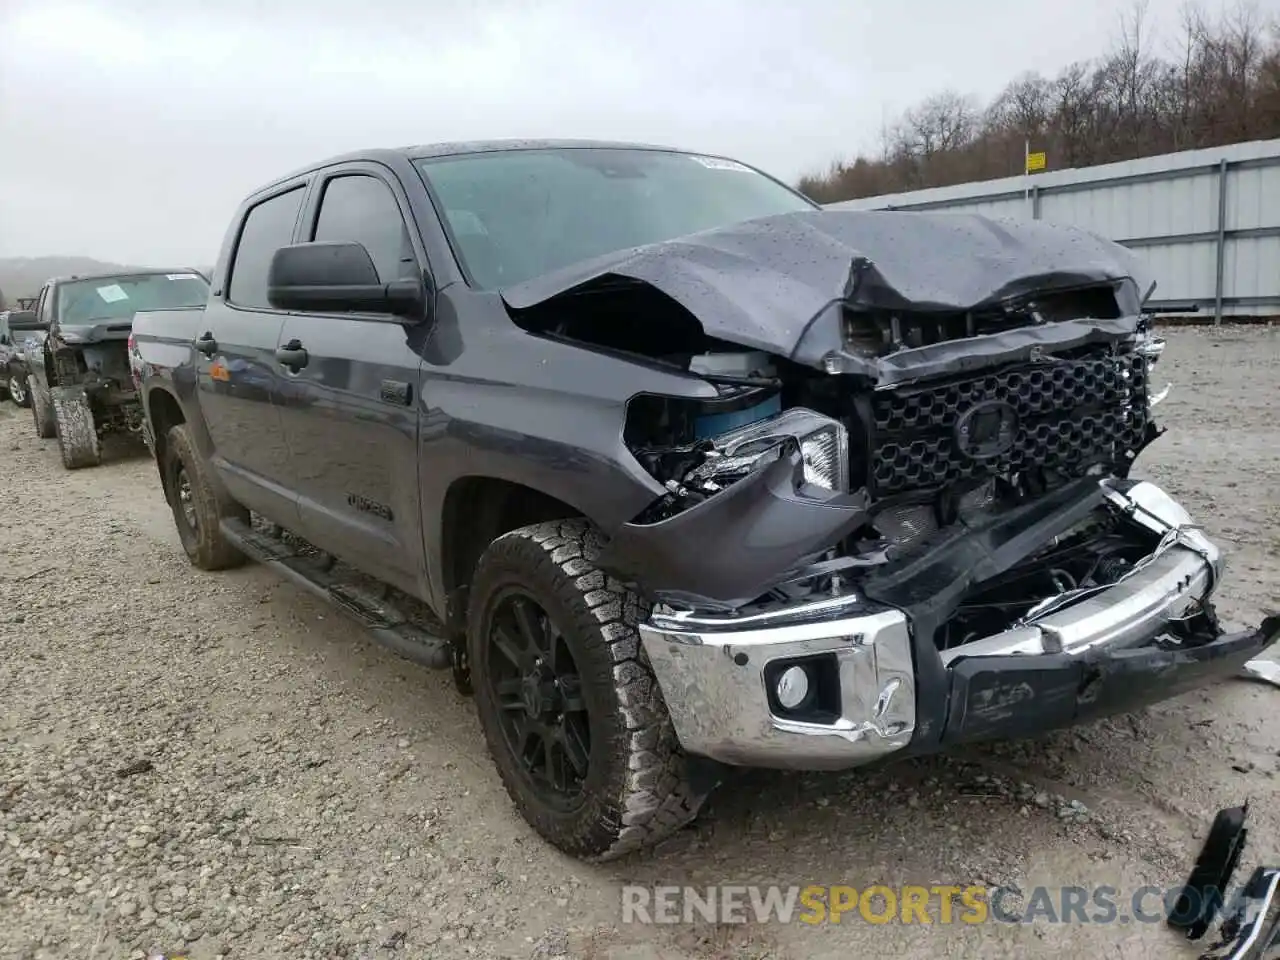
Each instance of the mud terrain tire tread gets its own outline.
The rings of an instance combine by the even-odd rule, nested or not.
[[[64,468],[70,470],[96,466],[101,462],[100,444],[89,401],[82,390],[74,387],[59,387],[51,390],[56,432]]]
[[[28,379],[28,393],[31,400],[30,405],[32,412],[37,437],[41,439],[53,439],[56,435],[56,427],[53,406],[48,393],[40,390]]]
[[[467,642],[479,714],[489,748],[505,788],[528,822],[546,839],[569,855],[596,862],[609,861],[655,844],[695,818],[707,794],[693,789],[687,778],[686,763],[661,692],[642,645],[637,626],[646,619],[652,606],[635,592],[597,568],[596,561],[605,543],[600,533],[585,520],[561,520],[537,524],[509,532],[491,543],[479,562],[469,594]],[[486,682],[477,672],[486,669],[480,651],[486,640],[481,631],[489,596],[515,573],[522,586],[547,602],[567,640],[577,637],[578,648],[572,650],[590,705],[592,684],[607,710],[591,718],[591,765],[603,764],[604,780],[572,814],[555,813],[528,794],[497,721],[497,712]]]
[[[196,448],[188,426],[184,423],[171,427],[166,435],[164,461],[161,465],[166,497],[169,502],[184,550],[193,566],[206,571],[224,570],[241,566],[249,559],[225,538],[219,526],[221,518],[234,518],[249,522],[248,511],[218,494],[210,476],[210,467]],[[198,528],[194,532],[187,529],[175,486],[176,466],[180,463],[189,480]]]

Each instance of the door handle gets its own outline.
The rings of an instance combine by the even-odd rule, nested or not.
[[[211,332],[207,331],[194,342],[195,349],[202,354],[206,356],[211,356],[217,351],[218,345]]]
[[[277,349],[274,355],[280,364],[296,372],[307,365],[309,361],[309,354],[297,339],[292,339],[284,346]]]

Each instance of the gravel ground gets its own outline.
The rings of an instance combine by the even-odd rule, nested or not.
[[[1251,798],[1256,813],[1245,865],[1280,859],[1279,728],[1262,722],[1280,705],[1280,690],[1236,679],[1153,708],[1040,740],[837,775],[794,777],[752,772],[717,794],[703,818],[655,852],[603,867],[581,865],[551,850],[516,816],[491,767],[470,705],[443,674],[429,673],[373,646],[353,624],[257,567],[211,576],[192,570],[182,556],[151,462],[134,452],[80,473],[61,470],[55,442],[36,440],[28,411],[0,407],[0,625],[0,957],[120,958],[158,952],[199,958],[584,957],[641,960],[696,958],[899,956],[1195,956],[1158,925],[829,925],[639,926],[620,923],[621,883],[922,883],[1175,885],[1184,878],[1215,809]],[[1160,410],[1171,432],[1143,456],[1141,468],[1181,499],[1229,552],[1230,575],[1219,596],[1224,615],[1243,622],[1279,606],[1280,454],[1280,330],[1174,330],[1161,372],[1176,388]]]

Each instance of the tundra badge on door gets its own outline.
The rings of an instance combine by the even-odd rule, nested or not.
[[[350,493],[346,499],[349,505],[362,512],[372,513],[389,522],[394,521],[394,514],[390,507],[384,505],[355,493]]]

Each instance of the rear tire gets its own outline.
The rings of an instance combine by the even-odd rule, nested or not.
[[[48,392],[42,390],[28,378],[28,387],[36,434],[39,439],[50,439],[56,437],[56,426],[53,405]]]
[[[200,569],[212,571],[233,568],[244,564],[247,558],[224,537],[218,523],[225,518],[249,521],[248,511],[219,493],[212,480],[208,463],[199,455],[187,424],[177,424],[168,430],[161,466],[165,492],[183,548],[192,564]]]
[[[595,567],[603,538],[586,520],[561,520],[525,527],[494,540],[480,559],[469,593],[467,651],[479,717],[502,782],[521,813],[540,835],[567,854],[590,860],[611,860],[657,842],[694,818],[706,796],[689,785],[686,764],[660,690],[642,649],[637,627],[649,614],[646,600]]]
[[[64,467],[70,471],[99,465],[101,458],[100,444],[89,400],[82,389],[75,387],[57,387],[52,392],[52,400],[57,437]]]

